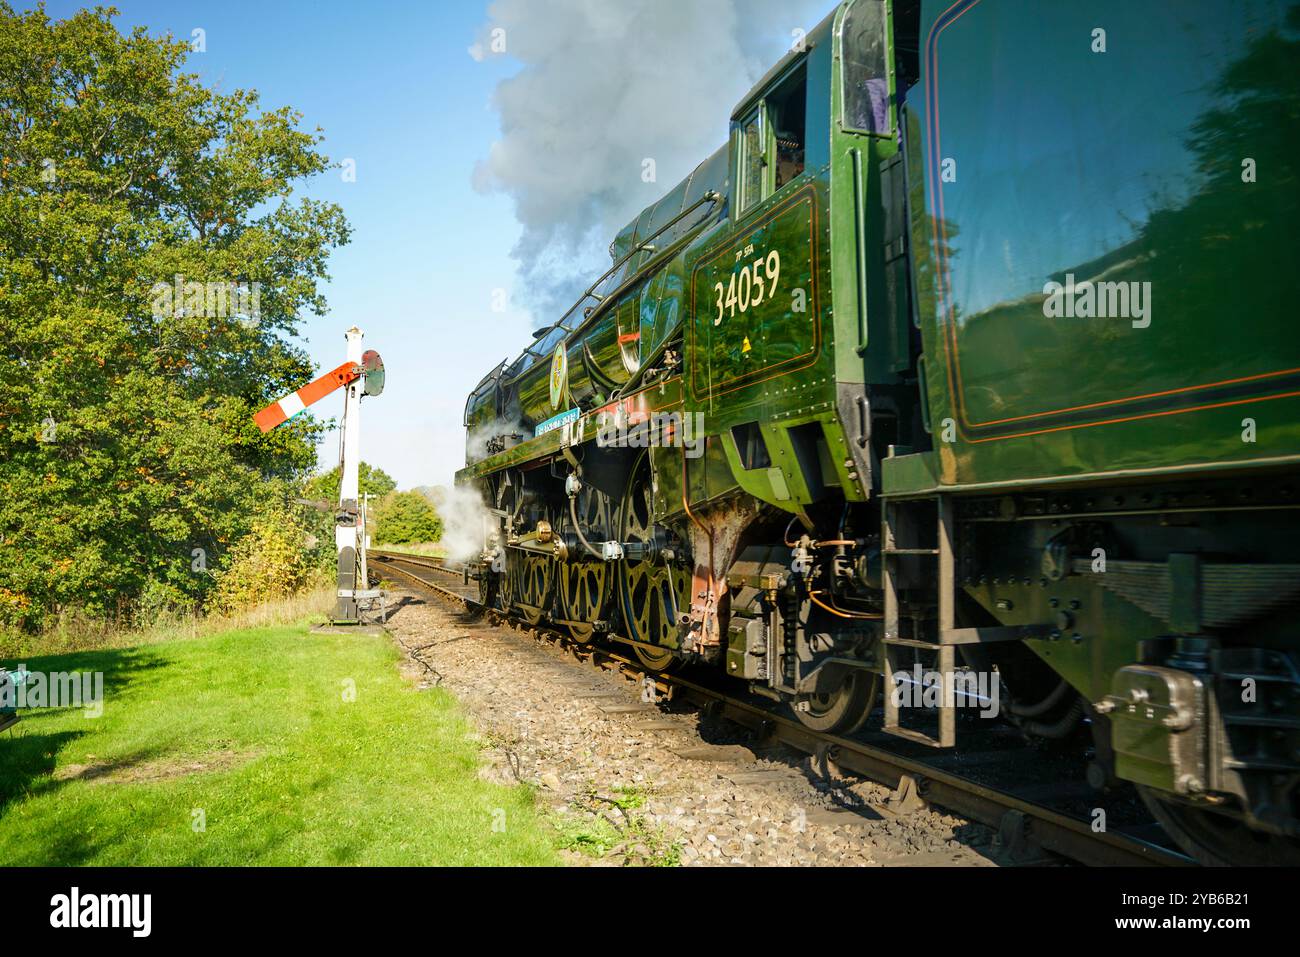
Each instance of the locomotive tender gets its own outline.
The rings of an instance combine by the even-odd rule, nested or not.
[[[518,358],[487,375],[467,401],[468,463],[456,482],[479,489],[490,514],[477,573],[484,602],[533,622],[549,620],[583,641],[621,641],[651,670],[705,663],[788,705],[807,726],[845,734],[864,724],[882,696],[884,730],[938,747],[956,746],[959,709],[990,706],[1033,738],[1090,743],[1094,784],[1131,781],[1172,836],[1204,862],[1279,863],[1300,861],[1300,650],[1294,614],[1300,590],[1300,339],[1288,318],[1300,296],[1297,233],[1300,4],[1278,0],[1042,4],[1028,0],[848,0],[787,54],[731,112],[731,141],[616,236],[610,269]]]

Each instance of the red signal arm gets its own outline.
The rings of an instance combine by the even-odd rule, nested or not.
[[[301,412],[306,408],[326,396],[361,377],[363,368],[352,362],[347,362],[319,377],[296,391],[269,405],[255,414],[254,421],[264,434]]]

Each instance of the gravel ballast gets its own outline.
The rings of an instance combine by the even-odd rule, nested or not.
[[[455,694],[483,737],[488,764],[482,773],[505,783],[523,782],[536,786],[539,805],[549,810],[572,863],[596,865],[648,864],[721,865],[995,866],[997,849],[991,829],[930,808],[899,816],[887,807],[888,788],[861,779],[825,780],[808,756],[784,747],[757,745],[747,729],[687,706],[649,702],[641,688],[621,675],[578,661],[561,647],[536,640],[528,633],[473,616],[439,599],[396,589],[388,629],[405,653],[404,672],[422,686],[440,685]]]

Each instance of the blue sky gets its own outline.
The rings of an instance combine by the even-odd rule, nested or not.
[[[382,354],[388,374],[385,394],[363,402],[363,457],[392,473],[402,487],[448,483],[463,460],[458,428],[465,394],[495,362],[520,348],[532,327],[526,312],[492,312],[492,289],[512,287],[515,266],[508,256],[519,231],[508,196],[477,193],[470,185],[474,164],[496,137],[499,123],[489,104],[494,85],[512,70],[504,59],[475,61],[466,52],[485,17],[484,4],[419,3],[388,5],[359,3],[255,2],[196,3],[185,0],[116,0],[121,31],[142,23],[154,34],[169,32],[188,38],[196,27],[206,31],[206,52],[191,54],[188,68],[219,89],[255,88],[268,108],[290,105],[302,113],[305,128],[323,127],[327,156],[356,161],[356,182],[344,183],[337,171],[310,182],[305,194],[341,203],[353,228],[352,242],[331,255],[328,316],[307,316],[303,328],[312,357],[325,369],[344,361],[344,330],[354,323],[366,332],[366,344]],[[82,4],[57,2],[46,5],[52,19],[72,15]],[[335,462],[338,442],[333,433],[321,449],[322,462]],[[342,401],[331,396],[322,402],[322,415],[338,416]]]
[[[515,303],[523,300],[511,251],[521,233],[511,196],[474,189],[474,169],[501,136],[500,118],[492,106],[493,90],[521,67],[511,56],[472,57],[468,50],[491,24],[486,1],[384,3],[115,0],[120,31],[142,24],[152,33],[188,38],[202,28],[207,51],[192,53],[187,68],[218,89],[255,88],[267,109],[289,105],[303,113],[303,127],[324,129],[323,150],[334,160],[355,159],[356,182],[344,182],[337,171],[308,183],[306,195],[340,202],[353,228],[352,241],[331,255],[327,316],[305,316],[306,347],[321,368],[332,368],[344,359],[344,330],[355,323],[366,332],[366,345],[382,353],[388,374],[385,394],[363,403],[363,458],[391,473],[402,487],[449,483],[465,457],[461,417],[466,394],[494,364],[531,342],[532,317]],[[732,89],[718,91],[717,101],[701,105],[710,144],[722,143],[735,91],[747,88],[750,77],[738,76]],[[770,0],[782,12],[798,7],[817,19],[834,5],[832,0]],[[786,24],[773,22],[771,48],[753,66],[754,78],[779,55]],[[68,17],[84,4],[55,0],[46,6],[52,19]],[[319,452],[322,464],[336,462],[338,437],[332,433]],[[321,415],[338,416],[342,401],[333,396],[321,402]],[[506,310],[493,310],[494,290],[507,289]],[[736,7],[767,5],[767,0],[737,0]],[[737,16],[737,22],[752,28],[752,18]]]

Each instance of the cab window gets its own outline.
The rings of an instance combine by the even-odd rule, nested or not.
[[[803,172],[805,167],[806,127],[806,66],[802,65],[768,98],[767,104],[772,126],[775,151],[774,190],[780,190]]]
[[[748,211],[762,199],[764,174],[767,163],[763,106],[761,103],[743,122],[741,128],[741,171],[740,184],[741,200],[740,207],[742,212]]]
[[[859,0],[848,13],[841,32],[844,126],[849,129],[871,133],[888,134],[893,128],[887,64],[886,25],[884,4],[878,0]]]
[[[741,160],[739,173],[740,189],[739,211],[743,215],[769,196],[785,187],[804,172],[807,139],[806,104],[807,93],[806,64],[802,62],[766,96],[740,123],[739,146]]]

